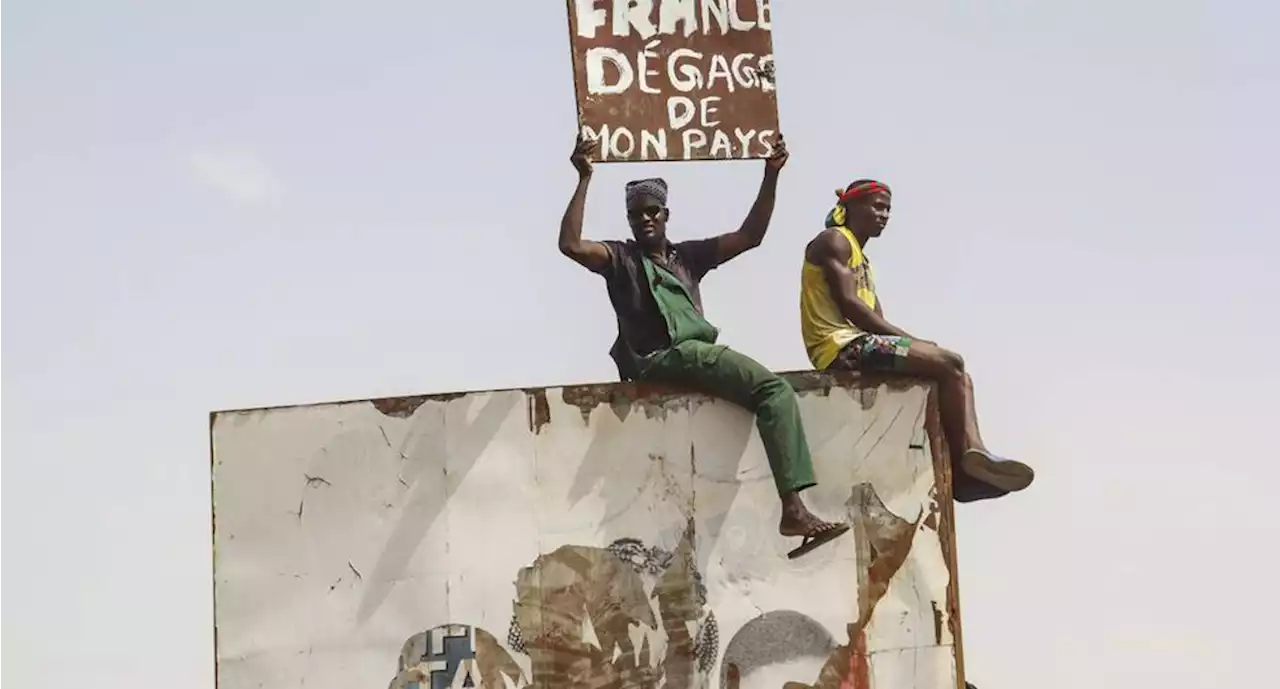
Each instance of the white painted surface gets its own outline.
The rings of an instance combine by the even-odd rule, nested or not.
[[[387,417],[367,402],[216,414],[213,425],[218,663],[221,689],[386,687],[396,677],[401,649],[411,637],[445,624],[475,625],[506,645],[518,571],[563,545],[604,547],[621,537],[676,550],[690,518],[695,524],[697,562],[719,630],[718,652],[705,686],[718,686],[724,652],[740,628],[763,612],[792,609],[817,621],[838,645],[849,644],[846,627],[858,619],[857,550],[853,532],[795,562],[784,556],[799,540],[778,537],[779,502],[751,415],[727,403],[691,397],[667,403],[652,419],[638,403],[622,418],[607,404],[595,407],[587,420],[554,389],[548,389],[549,423],[531,431],[532,395],[521,391],[475,393],[445,401],[426,401],[408,418]],[[844,518],[852,486],[868,481],[888,509],[917,528],[909,556],[877,606],[866,631],[873,688],[949,689],[955,686],[955,657],[946,617],[935,638],[935,607],[945,615],[949,575],[938,534],[923,524],[933,499],[934,475],[923,425],[926,389],[874,389],[801,395],[801,404],[820,484],[804,493],[809,506],[825,518]],[[779,672],[794,682],[813,683],[823,660],[801,657],[744,673],[742,688],[778,689]],[[658,628],[632,630],[660,650],[667,633]],[[527,678],[534,673],[529,657],[507,647]]]

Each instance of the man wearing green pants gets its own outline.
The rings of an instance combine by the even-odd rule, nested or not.
[[[801,545],[788,554],[794,559],[848,531],[848,525],[825,522],[811,513],[800,498],[799,492],[816,484],[809,448],[805,437],[794,390],[789,384],[750,358],[716,342],[719,331],[703,317],[698,283],[708,272],[761,243],[773,212],[778,175],[789,155],[780,137],[768,161],[757,199],[738,230],[712,238],[671,243],[667,239],[667,184],[661,179],[637,180],[626,185],[627,217],[634,239],[626,242],[585,240],[581,237],[586,194],[593,171],[589,158],[598,142],[580,137],[570,158],[580,177],[561,223],[558,246],[563,254],[604,278],[620,331],[610,353],[623,380],[646,380],[688,385],[753,411],[782,503],[781,535],[802,538]]]

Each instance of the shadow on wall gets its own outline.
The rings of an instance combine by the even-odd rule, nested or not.
[[[497,434],[511,411],[525,400],[523,392],[489,394],[472,421],[466,422],[466,410],[447,406],[427,407],[427,413],[414,420],[415,429],[407,435],[398,452],[409,462],[402,478],[413,491],[375,566],[370,586],[361,601],[357,614],[357,624],[362,625],[370,619],[390,594],[394,582],[401,579],[405,569],[453,493]],[[464,427],[456,431],[441,432],[458,420]],[[448,468],[449,480],[445,480],[445,457],[450,459]],[[457,439],[446,448],[446,439],[451,436]],[[463,415],[461,419],[453,418],[455,414]]]

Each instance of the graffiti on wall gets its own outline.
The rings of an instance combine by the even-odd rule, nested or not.
[[[401,654],[399,673],[389,689],[446,689],[452,687],[564,686],[585,687],[701,687],[714,669],[719,642],[716,620],[707,602],[707,590],[695,563],[691,524],[675,550],[670,551],[630,538],[619,539],[604,548],[568,544],[541,556],[516,574],[513,616],[507,636],[507,647],[530,660],[533,676],[526,680],[514,658],[485,631],[459,624],[437,627],[408,639]]]
[[[539,557],[516,574],[512,617],[504,649],[490,632],[463,624],[445,624],[409,638],[402,648],[397,675],[388,689],[518,689],[525,686],[578,687],[692,688],[709,686],[711,677],[718,674],[719,686],[731,689],[870,689],[865,631],[877,603],[886,593],[889,581],[907,559],[915,535],[926,515],[911,523],[887,510],[869,483],[855,485],[846,504],[857,537],[859,613],[857,621],[848,625],[849,644],[839,646],[829,631],[811,617],[793,610],[764,611],[737,630],[727,645],[722,663],[718,667],[719,631],[696,560],[691,522],[673,552],[630,538],[618,539],[605,548],[567,544]],[[526,658],[533,672],[527,677],[512,652]]]
[[[399,660],[398,672],[387,689],[445,689],[522,687],[528,684],[520,666],[488,631],[467,625],[450,624],[436,627],[411,637],[404,643]]]
[[[219,666],[221,687],[246,689],[266,683],[430,689],[449,687],[611,687],[785,689],[817,687],[953,689],[959,668],[958,609],[951,586],[951,533],[945,481],[925,416],[927,390],[880,391],[869,415],[865,395],[811,395],[803,402],[824,482],[815,489],[815,502],[852,527],[848,538],[802,562],[785,559],[787,543],[777,533],[780,511],[762,449],[752,437],[750,417],[726,406],[676,399],[659,414],[578,414],[584,407],[615,402],[602,392],[590,401],[505,391],[387,410],[354,404],[221,420],[217,429]]]

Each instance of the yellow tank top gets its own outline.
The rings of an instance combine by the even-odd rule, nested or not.
[[[810,360],[817,369],[823,370],[832,363],[843,347],[864,332],[844,318],[831,294],[830,288],[821,268],[805,260],[802,268],[800,304],[801,327],[804,343]],[[845,237],[852,249],[848,265],[854,274],[858,297],[870,308],[876,308],[877,299],[875,291],[873,270],[852,233],[845,226],[835,226],[837,230]]]

